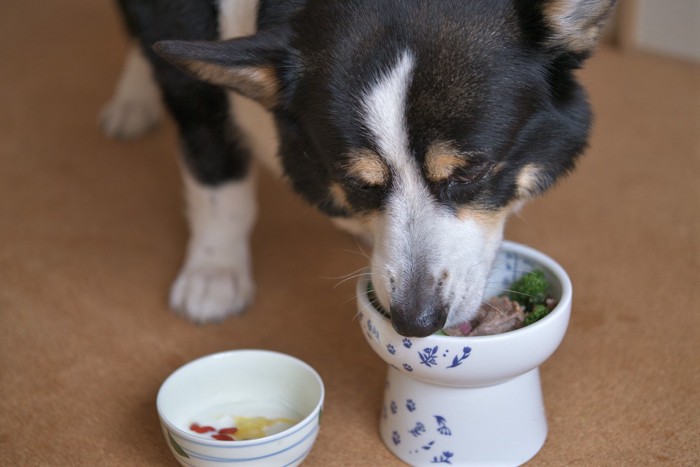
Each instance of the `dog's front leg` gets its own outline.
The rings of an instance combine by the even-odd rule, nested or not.
[[[176,123],[179,137],[191,235],[183,267],[171,289],[170,300],[171,307],[195,322],[219,321],[228,315],[240,312],[251,302],[254,290],[250,265],[249,238],[256,212],[253,190],[253,171],[250,161],[252,147],[231,112],[233,108],[226,91],[220,87],[197,80],[163,60],[152,48],[156,42],[171,39],[200,43],[215,40],[223,26],[219,24],[218,10],[232,11],[237,18],[248,12],[248,28],[254,28],[255,3],[251,0],[244,1],[232,0],[218,9],[215,2],[153,2],[121,0],[120,4],[128,28],[135,41],[113,103],[105,113],[106,133],[121,137],[133,136],[145,130],[150,120],[135,118],[143,115],[131,111],[163,104]],[[240,30],[239,35],[253,32]]]
[[[187,169],[183,169],[191,234],[184,266],[172,287],[170,298],[171,307],[196,322],[209,322],[221,320],[228,315],[243,311],[252,300],[254,292],[254,285],[251,274],[249,240],[256,214],[256,205],[254,197],[254,174],[252,168],[243,180],[225,182],[217,186],[207,186],[196,180]]]
[[[225,90],[192,79],[165,62],[152,57],[155,65],[155,75],[161,88],[167,108],[178,124],[181,147],[183,171],[191,236],[183,267],[171,289],[170,306],[193,321],[201,323],[219,321],[229,315],[243,311],[252,300],[254,292],[250,263],[249,239],[256,213],[254,194],[254,175],[249,146],[243,133],[231,115],[232,105]]]

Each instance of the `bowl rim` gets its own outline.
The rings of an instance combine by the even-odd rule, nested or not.
[[[156,406],[160,419],[168,427],[168,431],[173,430],[172,434],[193,444],[197,445],[220,448],[247,448],[271,443],[294,434],[302,430],[319,418],[322,411],[325,398],[325,389],[323,381],[318,372],[310,365],[301,359],[285,353],[270,350],[249,348],[228,350],[204,355],[187,362],[168,375],[159,388],[156,399]],[[166,385],[179,373],[186,370],[186,368],[200,364],[204,361],[215,359],[224,359],[233,355],[239,355],[245,353],[252,353],[273,355],[291,360],[307,369],[319,384],[320,392],[318,402],[307,416],[292,426],[276,434],[254,439],[233,442],[206,438],[194,435],[180,428],[166,416],[161,405],[162,394]]]
[[[561,296],[557,305],[544,317],[532,324],[513,330],[491,335],[479,336],[454,336],[433,334],[422,337],[409,337],[398,334],[391,325],[390,319],[380,312],[370,303],[366,293],[370,275],[366,274],[361,275],[356,288],[356,295],[363,308],[371,310],[380,317],[383,325],[388,326],[395,335],[400,338],[419,339],[435,339],[437,343],[441,342],[445,343],[470,342],[495,342],[512,338],[518,336],[524,336],[528,333],[538,332],[539,328],[556,319],[562,314],[567,307],[570,309],[573,295],[573,288],[570,278],[562,266],[549,256],[534,248],[514,241],[503,240],[498,252],[512,252],[521,254],[551,272],[561,286]]]

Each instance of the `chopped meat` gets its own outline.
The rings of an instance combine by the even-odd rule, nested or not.
[[[497,334],[517,329],[523,326],[525,318],[524,309],[519,303],[512,301],[506,296],[494,297],[483,303],[475,318],[468,322],[444,330],[446,334],[453,336],[481,336]]]

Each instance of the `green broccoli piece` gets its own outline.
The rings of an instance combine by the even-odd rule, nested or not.
[[[544,305],[547,295],[548,285],[542,270],[534,270],[524,275],[512,284],[508,296],[510,300],[517,302],[524,307],[526,313],[532,312],[536,305],[540,304]]]
[[[531,312],[526,315],[524,322],[524,326],[527,326],[545,317],[551,311],[546,305],[542,304],[536,304]]]

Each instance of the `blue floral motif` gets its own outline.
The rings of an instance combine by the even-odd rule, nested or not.
[[[394,355],[396,352],[396,350],[392,344],[388,344],[387,347],[387,351],[392,355]]]
[[[392,414],[396,414],[397,412],[397,405],[395,401],[391,401],[390,405],[390,409]]]
[[[430,368],[434,365],[437,365],[437,361],[436,359],[438,350],[438,346],[436,346],[431,349],[430,347],[423,349],[423,351],[418,353],[420,359],[420,363],[425,365]]]
[[[426,432],[426,430],[425,426],[421,422],[417,422],[414,428],[408,431],[415,437],[417,437]]]
[[[446,368],[453,368],[458,366],[462,364],[463,361],[467,359],[470,355],[471,351],[471,348],[467,346],[463,348],[463,353],[461,357],[456,355],[455,356],[452,361],[452,364]]]
[[[438,456],[434,456],[431,462],[432,463],[436,464],[441,463],[448,464],[452,465],[450,460],[454,455],[453,453],[448,451],[444,451],[438,458]]]
[[[412,343],[410,339],[406,338],[405,337],[402,341],[405,348],[409,349],[412,347]]]
[[[412,399],[408,399],[406,402],[406,408],[407,408],[409,412],[413,412],[416,408],[416,404],[415,403]]]
[[[404,369],[409,372],[412,372],[413,370],[412,366],[406,363],[404,363],[403,366]]]
[[[435,442],[434,440],[432,441],[431,441],[427,444],[423,446],[422,447],[423,450],[429,450],[431,449]]]
[[[397,431],[393,431],[392,434],[392,440],[395,445],[396,445],[400,444],[401,440],[399,433]]]
[[[437,431],[442,435],[447,436],[451,436],[451,431],[446,425],[446,420],[443,416],[436,415],[435,418],[438,426]]]

